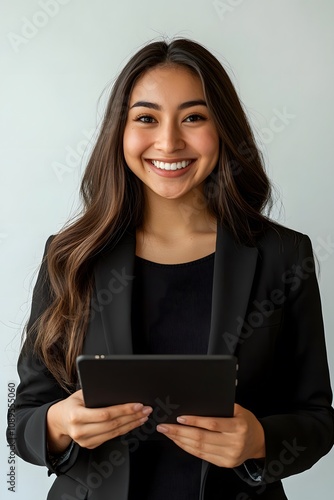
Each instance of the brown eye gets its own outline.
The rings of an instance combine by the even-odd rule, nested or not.
[[[136,121],[138,121],[142,123],[146,123],[148,124],[153,122],[150,120],[154,120],[154,118],[148,115],[140,115],[142,116],[138,116],[135,120]]]
[[[204,120],[206,119],[202,116],[198,114],[193,114],[189,116],[185,119],[187,120],[190,120],[190,122],[195,122],[203,120]]]

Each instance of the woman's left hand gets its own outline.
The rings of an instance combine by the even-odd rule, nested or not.
[[[265,458],[265,440],[263,427],[257,419],[254,414],[237,404],[234,405],[234,416],[230,418],[217,418],[211,417],[189,416],[178,417],[177,420],[183,425],[173,424],[163,424],[157,426],[157,430],[165,435],[172,440],[181,448],[187,452],[201,459],[221,467],[233,468],[238,466],[248,459],[253,458]],[[164,427],[168,432],[163,432]],[[184,418],[184,422],[180,419]]]

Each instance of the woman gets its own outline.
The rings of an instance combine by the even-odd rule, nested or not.
[[[217,59],[201,45],[187,39],[177,39],[168,44],[163,41],[149,44],[131,58],[114,83],[101,130],[82,181],[83,215],[49,240],[34,292],[27,338],[17,365],[21,379],[16,400],[16,453],[28,462],[43,465],[58,476],[49,493],[48,499],[246,499],[286,499],[280,479],[307,469],[329,451],[333,443],[333,416],[320,301],[309,237],[276,224],[263,214],[270,199],[270,186],[249,125],[231,81]],[[151,440],[136,432],[146,424],[152,409],[136,402],[100,409],[85,409],[74,362],[80,353],[95,354],[153,353],[234,354],[240,361],[234,418],[185,417],[177,424],[159,425]]]

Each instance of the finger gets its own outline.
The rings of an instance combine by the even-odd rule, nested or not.
[[[126,426],[130,426],[130,430],[144,423],[148,418],[148,414],[153,410],[149,407],[143,407],[143,410],[134,414],[126,415],[118,415],[116,418],[104,420],[103,422],[92,422],[91,420],[87,422],[73,422],[73,418],[69,425],[67,433],[74,441],[83,446],[87,443],[87,440],[95,439],[96,438],[100,440],[107,434],[110,436],[109,439],[115,437],[121,433],[118,428],[127,429]],[[108,438],[104,438],[105,441]]]
[[[224,434],[215,432],[207,431],[208,430],[193,427],[181,426],[171,424],[169,425],[164,424],[157,426],[157,430],[163,433],[168,437],[173,440],[178,440],[182,442],[186,443],[194,447],[200,447],[204,445],[214,447],[221,447],[225,446],[227,447],[231,445],[231,439],[227,438]],[[162,429],[166,429],[168,432],[163,432]]]
[[[228,417],[224,418],[220,417],[207,417],[188,415],[181,415],[183,416],[177,417],[177,421],[182,425],[192,426],[208,430],[212,432],[229,433],[234,433],[238,431],[240,420],[235,417]]]
[[[168,431],[165,435],[185,450],[190,452],[201,458],[204,456],[217,456],[213,463],[217,463],[222,458],[224,458],[224,463],[229,464],[225,466],[234,467],[230,464],[242,463],[244,455],[245,445],[243,437],[235,433],[231,434],[213,432],[202,429],[191,427],[184,427],[170,424],[167,426],[164,423],[163,428],[168,426]]]
[[[147,419],[147,415],[143,415],[141,412],[134,415],[124,416],[119,416],[113,419],[103,422],[92,422],[84,423],[79,425],[74,428],[74,432],[82,437],[97,436],[103,435],[107,433],[111,433],[122,427],[132,423],[140,421],[143,419]]]
[[[91,424],[85,425],[83,429],[77,430],[72,437],[74,441],[78,443],[80,446],[91,449],[96,447],[100,445],[106,441],[125,434],[140,426],[148,420],[147,416],[142,417],[134,419],[124,422],[114,427],[105,429],[101,428],[101,425]]]
[[[69,422],[73,425],[85,423],[99,423],[108,422],[119,417],[128,415],[136,418],[144,415],[143,411],[149,410],[152,411],[152,407],[145,407],[140,403],[131,403],[123,405],[118,405],[100,408],[88,408],[79,406],[70,409],[69,414]]]
[[[201,427],[206,428],[210,428],[210,419],[214,418],[221,421],[221,423],[227,426],[233,426],[235,422],[235,417],[244,416],[250,412],[243,407],[235,402],[234,407],[234,417],[208,417],[188,415],[184,415],[177,417],[178,423],[185,423],[188,425],[192,425]]]
[[[202,448],[200,449],[193,446],[189,443],[175,439],[173,440],[175,444],[186,452],[200,459],[204,460],[220,467],[224,467],[229,468],[236,467],[241,464],[244,460],[238,460],[233,457],[230,457],[228,453],[228,448],[224,451],[213,448],[213,450],[210,448],[206,449]]]

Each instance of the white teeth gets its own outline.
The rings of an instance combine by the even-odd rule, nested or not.
[[[179,162],[175,163],[166,163],[158,161],[152,160],[151,159],[152,164],[158,168],[166,170],[176,170],[184,168],[190,164],[192,160]]]

